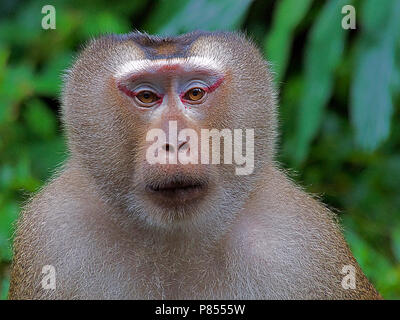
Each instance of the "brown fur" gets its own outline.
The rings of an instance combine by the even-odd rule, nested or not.
[[[195,299],[378,299],[379,295],[363,274],[348,248],[330,211],[293,184],[278,167],[274,160],[277,128],[275,95],[267,65],[256,47],[240,34],[198,32],[174,38],[161,38],[135,33],[123,36],[107,36],[91,42],[78,59],[68,75],[63,95],[63,116],[71,156],[61,171],[26,207],[20,217],[15,241],[10,293],[10,299]],[[132,111],[129,99],[116,90],[114,75],[120,65],[130,60],[145,59],[166,59],[187,56],[210,57],[224,65],[225,81],[213,96],[214,108],[204,108],[204,117],[196,123],[190,121],[171,104],[158,123],[149,122],[145,112]],[[255,128],[255,171],[250,176],[235,176],[232,168],[227,165],[153,168],[146,166],[144,159],[146,133],[151,127],[161,127],[167,118],[177,120],[181,127],[206,128]],[[182,175],[204,177],[210,184],[203,201],[186,204],[178,208],[161,208],[142,195],[140,187],[148,178]],[[43,290],[40,285],[43,265],[52,265],[56,268],[57,290]],[[356,269],[356,289],[342,289],[342,265],[353,265]]]

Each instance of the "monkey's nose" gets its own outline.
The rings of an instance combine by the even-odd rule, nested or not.
[[[171,153],[175,152],[175,148],[172,143],[167,143],[162,146],[162,149],[167,152],[171,152]],[[178,151],[183,151],[188,149],[189,147],[189,145],[187,141],[182,141],[178,142]]]
[[[174,152],[174,148],[172,144],[167,143],[163,145],[162,148],[164,151],[169,152]]]

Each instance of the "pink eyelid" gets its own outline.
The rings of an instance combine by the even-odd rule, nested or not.
[[[126,86],[121,83],[118,84],[118,89],[128,96],[132,98],[136,97],[140,91],[135,91],[129,90]],[[225,78],[221,77],[214,83],[210,86],[205,87],[201,87],[206,93],[210,93],[214,91],[221,85]],[[161,104],[163,100],[164,96],[163,94],[158,94],[154,92],[154,94],[160,99],[155,102],[157,104]],[[183,96],[188,92],[186,91],[182,92],[179,96],[181,100],[182,101],[186,101]]]
[[[224,80],[224,78],[222,77],[218,79],[215,83],[210,86],[205,88],[204,90],[208,93],[210,93],[217,89],[222,83]]]
[[[207,93],[211,93],[217,89],[222,83],[224,80],[223,76],[210,86],[205,87],[201,86],[198,86]],[[184,99],[185,94],[190,90],[190,89],[186,91],[181,93],[180,96],[181,101],[186,101],[186,99]]]
[[[120,83],[119,85],[118,83],[118,89],[128,96],[133,98],[137,96],[143,90],[139,91],[133,91],[128,89],[127,87]],[[162,103],[164,95],[156,94],[158,93],[152,92],[158,97],[159,101],[158,99],[155,103],[160,104]]]

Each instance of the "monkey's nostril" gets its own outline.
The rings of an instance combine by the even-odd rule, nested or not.
[[[163,145],[162,149],[166,151],[167,152],[173,152],[174,150],[173,146],[167,143],[168,144]]]
[[[187,150],[189,147],[189,143],[188,145],[187,141],[182,142],[178,143],[178,150],[180,151]],[[174,146],[171,144],[167,143],[162,146],[162,149],[167,152],[174,152]]]
[[[189,143],[186,141],[182,142],[181,142],[178,147],[178,150],[181,151],[188,150],[189,148]]]

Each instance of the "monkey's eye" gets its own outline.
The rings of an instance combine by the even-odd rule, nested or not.
[[[136,95],[136,99],[140,102],[144,104],[151,104],[159,100],[160,99],[154,92],[147,90],[145,90],[140,92]]]
[[[191,89],[185,93],[184,98],[185,100],[190,101],[196,102],[201,100],[204,96],[206,92],[202,89],[197,87]]]

